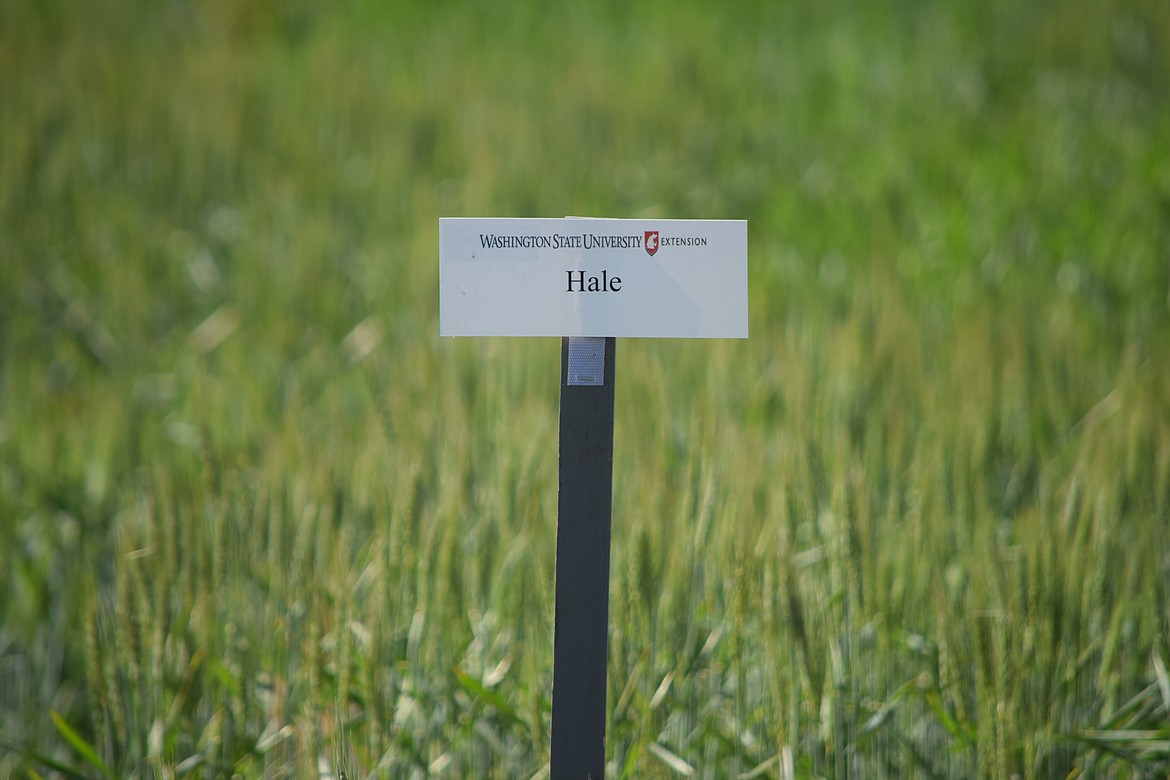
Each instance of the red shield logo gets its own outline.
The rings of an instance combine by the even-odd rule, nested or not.
[[[647,252],[651,257],[658,251],[659,245],[659,231],[656,230],[652,231],[644,231],[644,245]]]

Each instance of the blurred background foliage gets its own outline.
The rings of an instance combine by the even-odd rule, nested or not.
[[[458,215],[740,218],[750,221],[749,342],[624,341],[619,345],[609,747],[612,776],[1164,776],[1167,765],[1170,443],[1170,6],[1157,0],[915,3],[501,3],[11,2],[0,7],[0,635],[0,771],[148,775],[540,776],[547,762],[555,510],[556,340],[437,339],[437,217]]]

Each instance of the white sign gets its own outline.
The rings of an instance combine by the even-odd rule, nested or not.
[[[747,338],[747,222],[742,220],[677,220],[442,218],[439,225],[440,283],[440,334],[444,336],[596,336],[706,338]]]

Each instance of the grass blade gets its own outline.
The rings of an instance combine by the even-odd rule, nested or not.
[[[460,669],[455,669],[455,676],[458,683],[474,700],[478,700],[489,705],[502,715],[509,723],[522,726],[526,725],[523,719],[511,704],[499,694],[489,689],[478,680],[468,675]]]
[[[1162,706],[1164,710],[1170,711],[1170,675],[1158,649],[1156,647],[1152,654],[1153,662],[1157,679],[1157,684],[1163,700]]]
[[[61,762],[37,752],[26,746],[0,738],[0,746],[12,751],[35,763],[40,764],[72,780],[91,780],[88,776]],[[34,773],[30,770],[30,775],[39,776]]]
[[[110,780],[115,780],[116,776],[112,769],[99,757],[95,749],[70,727],[66,721],[54,710],[50,710],[50,716],[59,733],[85,761],[99,771],[102,775]]]
[[[685,777],[694,777],[697,771],[687,762],[657,742],[649,742],[648,747],[649,751],[660,761],[671,770]]]

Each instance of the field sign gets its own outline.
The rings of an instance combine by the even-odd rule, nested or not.
[[[558,336],[562,338],[552,714],[549,780],[602,780],[605,769],[605,741],[616,337],[747,338],[747,233],[745,221],[711,220],[509,219],[444,218],[440,220],[440,334],[446,336]]]
[[[747,224],[741,220],[442,218],[439,227],[440,279],[440,334],[446,336],[504,336],[724,338],[747,338]]]

